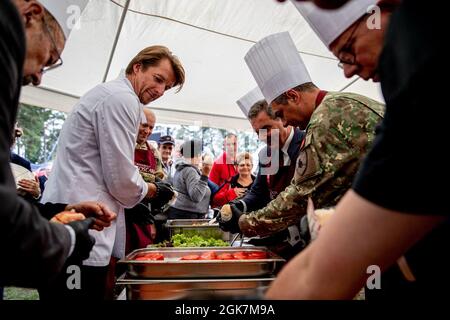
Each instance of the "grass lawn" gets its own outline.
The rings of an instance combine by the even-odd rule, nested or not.
[[[39,295],[37,291],[38,290],[32,289],[23,288],[11,287],[6,287],[4,290],[4,300],[39,300]]]

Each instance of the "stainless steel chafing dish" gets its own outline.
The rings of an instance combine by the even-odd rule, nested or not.
[[[158,279],[154,280],[136,279],[130,279],[122,278],[117,281],[117,285],[125,286],[127,299],[129,300],[184,299],[188,298],[201,299],[211,299],[217,295],[225,299],[238,296],[260,296],[268,287],[274,278],[269,277],[265,278],[227,279],[178,279],[164,280]]]
[[[219,278],[229,278],[260,277],[276,273],[285,261],[284,259],[271,252],[265,247],[210,247],[208,248],[150,248],[135,250],[118,262],[127,266],[127,275],[132,278],[149,279],[178,279]],[[248,253],[258,251],[263,251],[267,253],[267,258],[263,259],[221,260],[180,260],[181,257],[193,254],[199,255],[210,251],[214,251],[218,254],[244,252]],[[150,261],[139,261],[133,260],[138,256],[146,253],[159,253],[164,256],[164,260]]]
[[[174,220],[167,220],[165,227],[169,230],[170,238],[174,235],[182,233],[188,235],[199,235],[207,238],[211,237],[215,239],[221,239],[225,241],[231,241],[231,235],[229,232],[225,232],[220,229],[218,223],[209,224],[210,219],[176,219]]]

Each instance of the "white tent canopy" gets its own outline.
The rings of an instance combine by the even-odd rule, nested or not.
[[[116,78],[119,73],[137,53],[146,46],[160,44],[169,47],[181,60],[186,70],[186,84],[178,94],[172,89],[149,106],[156,112],[158,122],[167,123],[199,125],[231,129],[250,129],[249,125],[236,103],[238,99],[256,86],[255,82],[243,59],[246,53],[255,42],[270,34],[289,30],[316,85],[326,90],[357,92],[382,101],[379,85],[356,78],[346,79],[337,65],[337,60],[331,55],[290,2],[281,4],[273,0],[91,0],[82,15],[80,26],[71,33],[62,56],[63,66],[46,74],[40,87],[25,87],[22,93],[21,102],[69,112],[80,96],[99,83]],[[108,62],[111,55],[112,59],[108,69]],[[114,44],[119,31],[115,49]],[[128,11],[124,11],[128,3]]]

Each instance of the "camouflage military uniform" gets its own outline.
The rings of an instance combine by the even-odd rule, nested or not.
[[[297,224],[306,211],[308,197],[311,197],[316,207],[320,208],[335,205],[350,187],[362,160],[374,139],[375,129],[384,114],[384,105],[366,97],[360,95],[348,93],[329,93],[313,113],[308,125],[304,144],[297,160],[295,173],[290,185],[264,208],[241,216],[239,222],[240,230],[247,236],[266,236],[282,230],[293,224]]]

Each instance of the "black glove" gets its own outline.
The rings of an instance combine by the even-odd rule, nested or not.
[[[219,223],[219,227],[224,231],[234,233],[240,233],[241,231],[239,227],[239,219],[243,212],[237,207],[236,203],[232,203],[231,202],[230,207],[232,214],[232,216],[230,220],[226,221],[224,221],[222,217],[221,212],[217,215],[217,222]]]
[[[213,218],[219,217],[218,216],[220,213],[220,208],[213,208]]]
[[[128,222],[134,223],[138,225],[145,226],[150,224],[154,224],[155,220],[153,215],[147,205],[146,205],[142,203],[138,203],[135,207],[129,209],[125,209],[125,213],[127,221]]]
[[[157,188],[155,198],[160,198],[162,202],[166,203],[170,201],[173,197],[175,193],[173,188],[172,185],[167,182],[161,181],[155,181],[155,184]]]
[[[246,204],[241,200],[235,199],[231,201],[227,204],[233,205],[240,211],[243,213],[246,212]]]
[[[151,199],[148,201],[150,202],[152,206],[152,211],[153,209],[157,210],[161,208],[169,202],[173,197],[175,193],[172,187],[169,183],[161,181],[155,181],[154,183],[156,187],[156,192],[155,196]]]
[[[91,251],[95,243],[95,239],[90,235],[88,231],[90,227],[94,224],[95,220],[93,217],[91,217],[83,220],[71,222],[67,224],[75,231],[76,241],[74,249],[68,260],[72,263],[76,264],[80,264],[84,260],[88,258]]]

